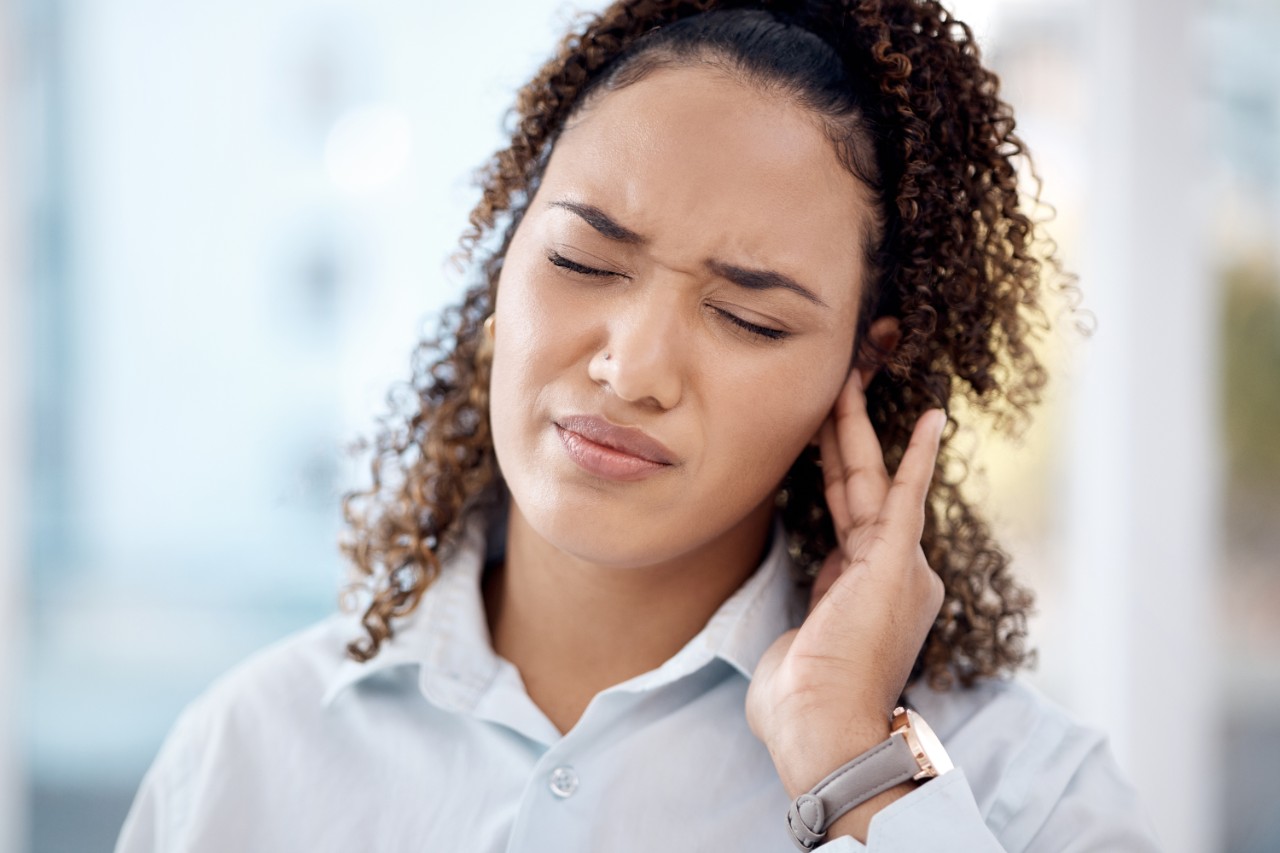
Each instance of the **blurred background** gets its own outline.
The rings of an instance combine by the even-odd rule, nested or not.
[[[139,780],[180,708],[217,675],[252,651],[331,612],[344,569],[336,551],[341,491],[362,481],[363,463],[346,448],[370,430],[424,323],[459,292],[464,277],[446,265],[475,194],[470,175],[501,142],[505,109],[580,8],[554,0],[453,3],[400,0],[186,0],[0,0],[0,852],[110,850]],[[1031,633],[1041,659],[1030,680],[1082,719],[1106,729],[1170,851],[1280,851],[1280,481],[1280,57],[1276,0],[966,0],[952,5],[975,29],[1004,86],[1056,217],[1047,229],[1079,283],[1094,332],[1086,338],[1065,306],[1043,352],[1056,378],[1034,428],[1016,443],[970,431],[988,470],[976,488],[1040,602]]]

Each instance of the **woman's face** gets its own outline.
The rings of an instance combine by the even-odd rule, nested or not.
[[[490,409],[496,453],[518,513],[549,543],[584,560],[618,566],[652,565],[689,554],[765,521],[781,479],[825,419],[848,372],[862,282],[862,239],[870,213],[862,185],[841,165],[815,117],[778,94],[766,94],[707,67],[657,70],[634,85],[601,95],[566,130],[555,144],[540,187],[508,248],[498,288]]]

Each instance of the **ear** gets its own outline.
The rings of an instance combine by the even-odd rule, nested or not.
[[[853,368],[859,371],[862,388],[867,387],[888,354],[896,348],[901,336],[898,317],[885,316],[877,319],[870,326],[861,344]],[[818,446],[819,442],[818,433],[809,440],[809,446]]]
[[[901,336],[898,317],[886,316],[877,319],[870,325],[855,362],[864,388],[868,386],[874,376],[878,371],[886,356],[896,348]]]

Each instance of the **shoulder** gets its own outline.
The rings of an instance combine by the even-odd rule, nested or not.
[[[964,740],[995,728],[1011,733],[1021,733],[1027,736],[1051,732],[1058,734],[1073,732],[1082,736],[1091,731],[1077,723],[1068,711],[1021,678],[1008,679],[981,679],[969,688],[956,687],[945,691],[935,690],[924,684],[915,684],[907,692],[907,699],[927,720],[940,738]]]
[[[279,807],[280,792],[292,790],[286,775],[290,768],[317,771],[327,754],[303,744],[322,744],[332,725],[323,712],[322,697],[344,662],[346,642],[352,637],[352,618],[335,615],[264,648],[223,674],[186,706],[173,725],[141,785],[117,843],[117,852],[207,848],[194,846],[193,839],[204,833],[218,841],[218,849],[250,849],[234,836],[236,823],[222,819],[228,815],[252,816],[268,807]]]
[[[1068,772],[1106,741],[1105,734],[1074,719],[1070,712],[1021,679],[984,679],[967,688],[939,691],[917,684],[908,691],[907,698],[940,737],[956,765],[962,766],[975,789],[996,790],[1024,773],[1043,773],[1052,767]]]
[[[259,650],[218,677],[188,706],[185,716],[214,717],[257,715],[319,706],[329,684],[338,674],[346,659],[346,643],[356,636],[351,618],[335,614],[309,627],[291,634]]]
[[[346,643],[356,636],[352,617],[335,614],[311,626],[291,634],[263,648],[220,675],[184,708],[167,737],[156,764],[182,775],[202,772],[234,755],[237,764],[255,763],[253,756],[265,757],[278,753],[283,745],[302,736],[317,734],[329,724],[323,702],[327,689],[351,661],[346,657]]]
[[[1005,839],[1029,840],[1057,815],[1070,811],[1078,815],[1103,815],[1138,809],[1136,793],[1114,760],[1106,734],[1075,719],[1067,710],[1021,679],[983,679],[971,687],[938,692],[920,684],[910,688],[906,697],[935,731],[956,767],[962,769],[986,823]]]

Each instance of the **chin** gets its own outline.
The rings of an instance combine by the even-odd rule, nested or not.
[[[686,542],[669,519],[649,519],[631,508],[607,506],[607,501],[586,499],[546,501],[520,501],[512,497],[529,528],[554,548],[586,562],[622,568],[636,568],[663,562],[678,557],[701,544]]]

